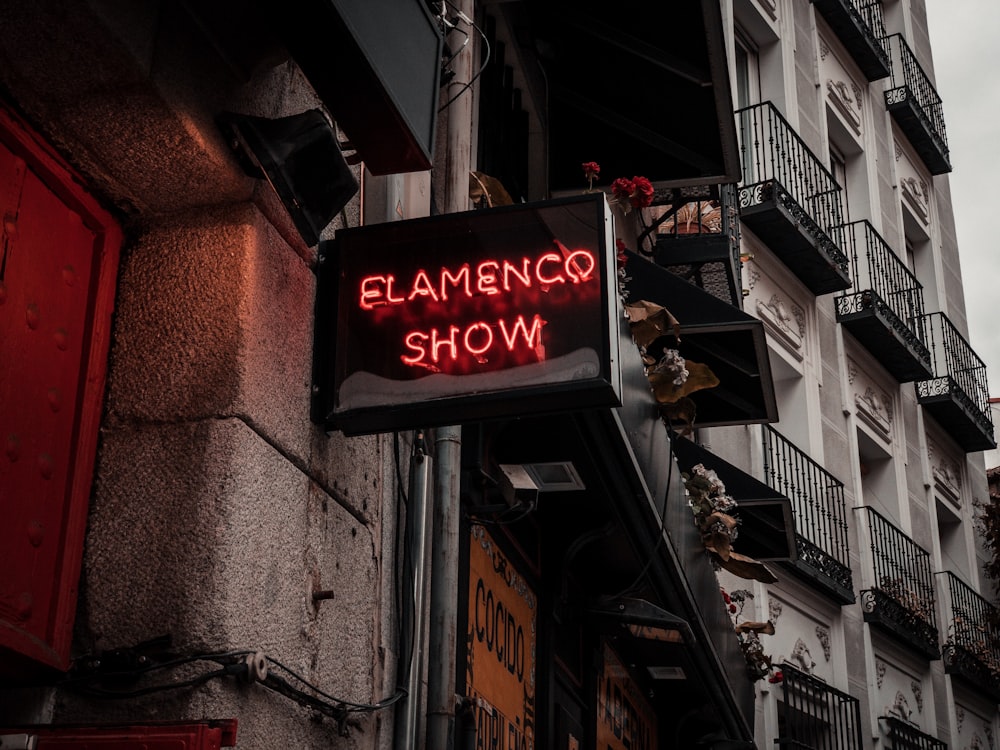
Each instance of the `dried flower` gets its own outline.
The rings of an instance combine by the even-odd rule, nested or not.
[[[686,381],[689,375],[689,371],[686,366],[686,360],[682,357],[677,349],[667,348],[658,362],[651,368],[654,373],[662,375],[668,375],[672,376],[671,381],[675,386],[682,386]]]

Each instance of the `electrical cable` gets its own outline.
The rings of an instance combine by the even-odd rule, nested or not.
[[[483,50],[482,61],[478,70],[462,88],[442,105],[438,108],[438,113],[442,112],[466,92],[484,72],[490,61],[492,54],[490,43],[485,33],[475,22],[470,19],[456,6],[447,0],[443,0],[442,7],[445,3],[459,14],[457,18],[465,22],[478,33],[484,46]],[[471,37],[465,32],[452,25],[452,28],[466,34],[466,41],[459,50],[448,60],[447,65],[464,49]]]

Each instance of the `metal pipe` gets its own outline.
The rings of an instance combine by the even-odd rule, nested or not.
[[[424,647],[427,632],[425,610],[425,573],[427,566],[429,522],[428,514],[433,460],[421,450],[422,443],[418,443],[413,452],[410,465],[410,483],[408,509],[409,558],[407,562],[412,572],[412,609],[404,619],[412,628],[412,642],[405,656],[409,661],[406,699],[396,716],[396,747],[414,750],[418,749],[419,727],[419,714],[423,699]]]
[[[461,426],[446,426],[436,430],[434,455],[436,459],[433,534],[427,716],[427,750],[444,750],[451,745],[456,708],[456,671],[459,558],[461,437]],[[445,93],[447,125],[445,160],[444,212],[466,211],[469,207],[469,187],[473,118],[472,100],[473,49],[477,44],[464,45],[451,63],[454,76]],[[445,6],[466,24],[475,15],[474,0],[457,0]],[[470,27],[469,40],[475,38]]]
[[[448,426],[437,429],[435,440],[436,461],[431,584],[427,717],[427,750],[444,750],[450,746],[450,737],[456,710],[456,657],[457,633],[458,547],[460,512],[459,501],[461,438],[461,427]]]

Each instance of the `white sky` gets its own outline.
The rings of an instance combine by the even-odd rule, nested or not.
[[[969,325],[969,342],[986,364],[991,396],[1000,398],[1000,236],[992,230],[1000,228],[1000,206],[997,202],[1000,162],[1000,0],[926,0],[937,92],[941,96],[953,171],[949,177],[954,208]]]

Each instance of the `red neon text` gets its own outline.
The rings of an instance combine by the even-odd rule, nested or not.
[[[413,354],[400,356],[405,365],[432,367],[444,359],[456,360],[462,355],[468,354],[478,359],[483,358],[496,344],[511,353],[519,349],[536,350],[541,347],[541,333],[544,322],[539,315],[535,315],[529,324],[521,314],[510,325],[500,318],[494,327],[483,321],[478,321],[463,327],[451,324],[445,332],[433,327],[428,331],[410,331],[404,337],[404,345]],[[495,327],[500,335],[494,333]]]
[[[394,274],[374,274],[363,277],[360,283],[359,306],[366,311],[382,306],[398,305],[416,300],[443,302],[455,297],[491,296],[511,291],[518,287],[529,288],[536,283],[544,289],[559,284],[578,284],[593,280],[597,267],[597,258],[593,252],[583,249],[570,250],[557,241],[558,252],[546,252],[535,258],[523,257],[518,261],[502,260],[485,260],[473,267],[468,263],[456,268],[442,267],[434,277],[424,269],[419,269],[407,283],[401,282]]]

